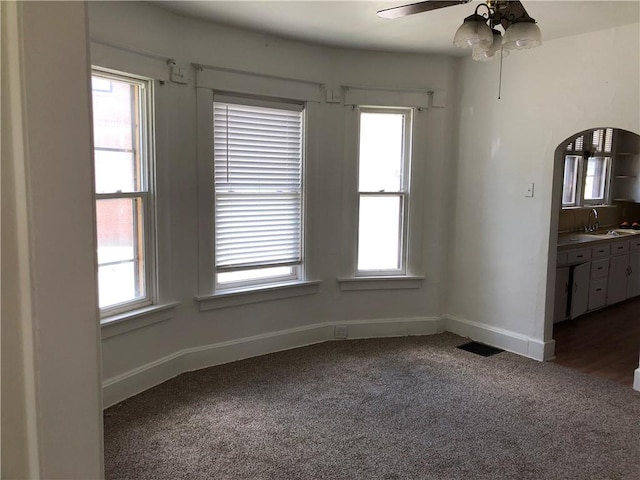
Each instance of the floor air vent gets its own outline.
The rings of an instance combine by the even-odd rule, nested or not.
[[[457,348],[486,357],[494,355],[504,351],[504,350],[496,348],[491,346],[476,342],[471,342],[458,346]]]

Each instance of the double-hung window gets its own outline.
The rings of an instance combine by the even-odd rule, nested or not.
[[[361,107],[359,113],[359,146],[358,179],[359,204],[358,215],[357,266],[357,275],[406,275],[407,233],[409,202],[412,114],[412,109]]]
[[[152,82],[146,79],[94,69],[92,73],[92,96],[94,143],[96,213],[99,304],[102,316],[113,315],[151,304],[154,296],[154,279],[152,273],[154,262],[153,216],[151,180],[151,169],[153,154],[152,105]]]
[[[593,130],[576,138],[566,146],[564,162],[563,185],[562,203],[563,207],[598,205],[607,204],[609,200],[609,191],[611,172],[613,133],[613,128]]]
[[[302,279],[304,114],[304,105],[215,96],[213,104],[215,221],[214,225],[215,289],[220,290],[283,282]]]

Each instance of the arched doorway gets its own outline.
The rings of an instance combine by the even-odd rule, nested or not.
[[[559,144],[555,151],[552,205],[552,236],[558,239],[555,251],[549,252],[550,267],[555,273],[555,281],[549,280],[547,299],[553,303],[553,315],[546,316],[545,337],[555,339],[556,362],[625,383],[632,383],[635,369],[635,388],[640,390],[640,329],[640,321],[640,288],[640,136],[633,132],[609,127],[600,127],[576,133]]]

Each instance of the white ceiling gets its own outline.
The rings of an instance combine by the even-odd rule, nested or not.
[[[454,6],[392,20],[377,17],[376,10],[417,2],[417,0],[377,1],[249,1],[241,0],[227,1],[215,0],[211,1],[163,1],[155,3],[178,14],[289,38],[327,45],[398,52],[441,53],[461,56],[469,53],[452,46],[453,35],[466,16],[471,15],[479,2]],[[523,0],[523,4],[531,17],[535,18],[543,34],[543,41],[639,22],[640,18],[640,0],[614,1],[581,1],[577,0],[561,1]]]

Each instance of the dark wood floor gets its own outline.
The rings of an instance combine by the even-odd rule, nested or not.
[[[555,354],[555,362],[561,365],[605,378],[627,385],[633,385],[634,371],[638,368],[640,352],[640,298],[635,298],[585,315],[574,319],[555,324],[553,337],[556,341]]]

